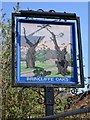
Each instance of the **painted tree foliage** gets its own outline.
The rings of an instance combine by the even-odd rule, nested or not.
[[[42,63],[46,61],[47,60],[48,60],[45,56],[46,52],[47,54],[48,49],[44,48],[42,49],[37,51],[36,54],[36,60],[42,62]]]

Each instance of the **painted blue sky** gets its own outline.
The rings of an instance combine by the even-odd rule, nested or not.
[[[62,12],[66,11],[64,12],[76,13],[78,17],[79,16],[80,16],[81,24],[81,33],[82,37],[83,53],[84,60],[85,70],[84,68],[85,73],[85,77],[89,76],[88,75],[88,2],[21,2],[20,4],[21,8],[19,9],[26,9],[28,8],[33,10],[42,9],[46,11],[53,9],[54,10],[58,12]],[[5,17],[11,18],[11,14],[13,11],[13,7],[17,4],[14,2],[3,2],[2,4],[3,10],[4,8],[3,12],[4,12],[8,15]]]

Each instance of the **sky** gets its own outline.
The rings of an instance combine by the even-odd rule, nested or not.
[[[85,77],[87,77],[88,76],[88,1],[86,0],[87,2],[86,2],[83,0],[81,1],[83,2],[76,2],[77,0],[74,2],[54,2],[56,1],[52,2],[39,2],[41,1],[37,2],[21,2],[20,5],[20,9],[26,9],[28,8],[34,10],[43,9],[44,11],[53,10],[57,11],[58,12],[65,12],[63,11],[70,13],[76,13],[78,17],[79,16],[80,17],[81,29],[82,41],[83,51],[84,63],[85,67],[84,71],[85,73]],[[13,12],[13,8],[16,4],[16,2],[3,2],[2,5],[3,10],[4,8],[3,12],[7,14],[6,17],[11,18],[11,13]],[[67,0],[70,1],[72,0]]]
[[[24,2],[88,2],[90,0],[1,0],[1,2],[17,2],[15,1]]]

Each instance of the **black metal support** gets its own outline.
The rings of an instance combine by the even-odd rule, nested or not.
[[[54,113],[54,88],[52,87],[45,87],[45,98],[46,112],[46,116],[53,115]]]

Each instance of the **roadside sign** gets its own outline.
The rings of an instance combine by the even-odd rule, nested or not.
[[[76,17],[76,14],[63,13],[52,13],[46,12],[26,11],[22,11],[19,13],[12,13],[12,77],[13,81],[12,82],[13,86],[41,86],[66,86],[73,87],[77,86],[78,87],[82,87],[84,84],[83,66],[82,55],[81,37],[80,32],[80,24],[79,17]]]

